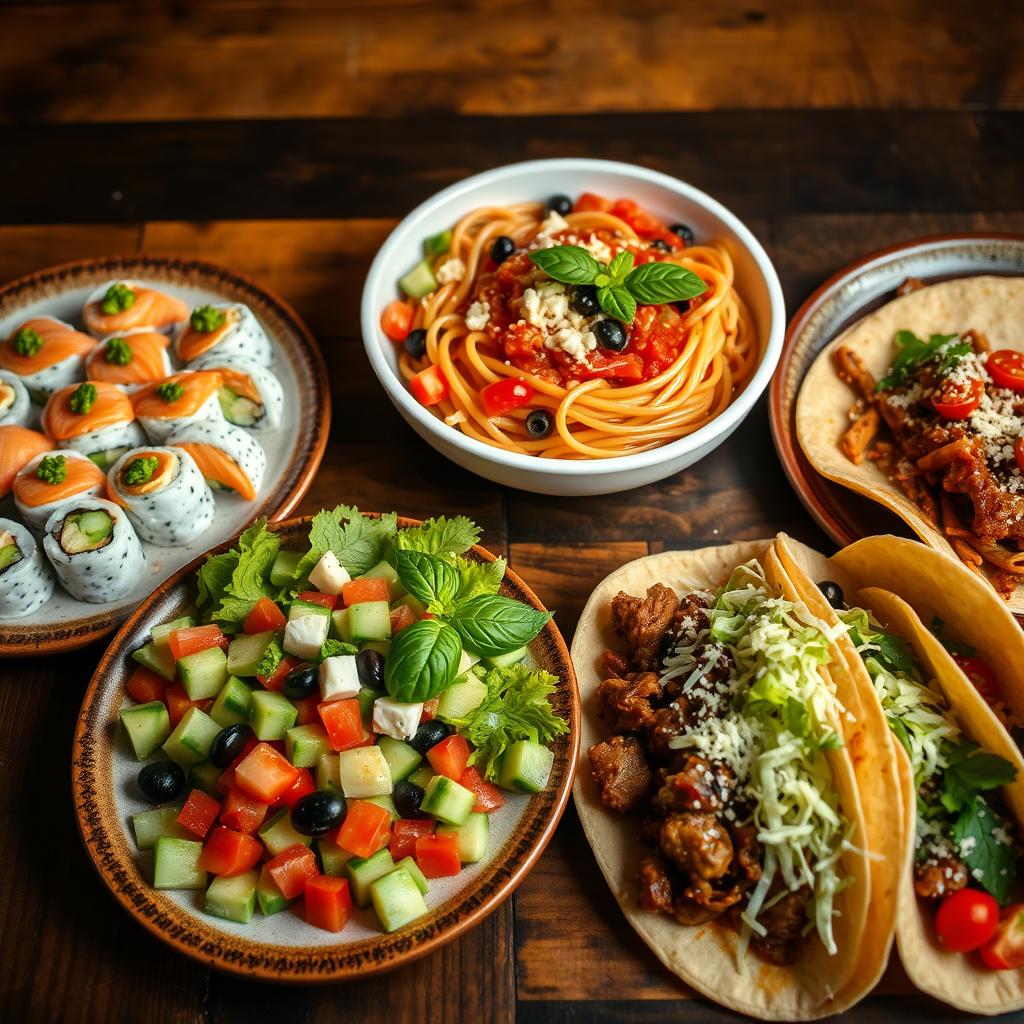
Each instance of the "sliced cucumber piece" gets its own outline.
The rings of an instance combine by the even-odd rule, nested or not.
[[[210,711],[210,717],[225,729],[233,724],[248,724],[252,695],[250,687],[239,678],[234,676],[230,676],[220,691]]]
[[[403,607],[408,607],[414,614],[417,618],[421,618],[426,611],[426,606],[413,595],[406,594],[393,602],[392,607],[395,611]]]
[[[223,770],[207,760],[190,766],[188,771],[189,785],[219,800],[222,796],[216,787]]]
[[[348,608],[348,627],[351,634],[350,642],[357,643],[364,641],[376,641],[388,639],[391,635],[390,612],[390,604],[386,601],[371,601],[357,604]]]
[[[528,647],[524,646],[507,653],[490,657],[485,659],[488,664],[497,668],[509,667],[514,664],[516,664],[525,658],[528,652]]]
[[[154,846],[154,887],[158,889],[201,889],[206,887],[207,879],[207,872],[199,866],[203,847],[202,842],[161,835],[156,838]]]
[[[16,543],[10,543],[0,548],[0,573],[22,559],[22,554]]]
[[[405,869],[410,875],[422,894],[426,895],[430,885],[412,856],[408,856],[397,862],[396,867]]]
[[[323,754],[317,763],[315,778],[317,789],[325,789],[332,787],[341,791],[339,754]]]
[[[171,733],[169,715],[166,705],[160,701],[153,701],[145,704],[128,707],[121,710],[120,719],[137,760],[143,761],[155,752]]]
[[[373,882],[370,887],[371,900],[375,911],[382,925],[387,932],[393,932],[414,920],[426,914],[427,910],[423,895],[410,873],[403,868],[398,868],[389,874]]]
[[[286,807],[281,810],[259,827],[258,834],[273,857],[292,846],[299,845],[310,847],[312,839],[299,833],[292,825],[290,817],[290,809]]]
[[[435,257],[448,252],[451,246],[452,237],[452,233],[451,229],[447,229],[427,238],[424,242],[424,252],[427,257]]]
[[[273,586],[280,587],[286,586],[294,581],[294,574],[299,562],[303,556],[302,552],[279,550],[271,569],[270,580]]]
[[[528,793],[539,793],[546,787],[554,761],[554,756],[551,750],[540,744],[527,740],[520,740],[510,745],[502,755],[498,772],[498,784],[507,789]]]
[[[460,861],[464,864],[480,862],[486,854],[489,828],[487,813],[471,813],[462,826],[442,824],[437,827],[437,834],[452,834],[458,836]]]
[[[96,464],[101,469],[107,473],[124,453],[130,449],[127,447],[117,447],[93,452],[88,454],[88,458]],[[41,404],[45,404],[45,400]]]
[[[210,747],[222,728],[198,707],[190,707],[163,744],[162,749],[171,759],[185,767],[208,759]]]
[[[298,712],[297,708],[278,691],[257,690],[253,692],[250,707],[250,724],[258,740],[273,740],[284,739],[289,729],[293,728]]]
[[[331,624],[330,635],[347,643],[353,642],[349,612],[348,608],[336,609],[331,615]]]
[[[384,848],[367,858],[351,858],[345,866],[345,873],[349,880],[353,898],[357,906],[364,909],[370,905],[370,887],[373,882],[394,870],[395,866],[393,859],[388,849]]]
[[[436,775],[429,764],[425,763],[407,776],[406,781],[416,785],[425,790],[431,779]]]
[[[196,701],[212,698],[219,694],[229,677],[226,653],[219,647],[212,647],[178,659],[177,667],[178,676],[190,699]]]
[[[205,910],[208,914],[243,924],[249,923],[255,911],[257,886],[259,881],[259,876],[255,869],[238,875],[216,877],[207,890],[205,900]]]
[[[438,717],[445,720],[465,718],[482,703],[488,694],[487,686],[472,673],[467,673],[441,693],[437,709]]]
[[[157,839],[161,836],[184,839],[194,837],[177,822],[177,818],[181,811],[181,805],[158,808],[133,815],[131,820],[137,846],[141,850],[153,848]]]
[[[227,654],[227,670],[232,675],[242,677],[254,677],[259,664],[276,635],[275,631],[271,630],[252,635],[241,634],[234,637],[230,642]]]
[[[218,394],[218,400],[225,419],[234,425],[245,428],[251,428],[263,418],[263,406],[247,397],[237,394],[226,386],[221,388]]]
[[[132,659],[149,669],[170,683],[176,679],[176,665],[174,659],[166,645],[157,646],[154,642],[150,642],[132,652]]]
[[[292,902],[285,897],[269,872],[268,866],[264,864],[261,869],[256,888],[256,897],[262,913],[266,916],[271,916],[288,908]]]
[[[356,698],[359,704],[361,717],[365,726],[369,728],[372,722],[373,706],[376,700],[387,695],[385,691],[369,688],[364,688],[359,691]]]
[[[390,600],[394,601],[407,593],[401,581],[397,571],[388,561],[383,560],[372,568],[357,578],[362,579],[378,578],[387,581]]]
[[[408,777],[423,760],[422,755],[407,743],[387,736],[381,736],[377,743],[390,767],[392,781],[397,782]]]
[[[322,756],[329,753],[332,748],[328,737],[322,725],[313,723],[288,729],[285,738],[285,754],[295,767],[308,768],[316,766]]]
[[[399,286],[410,298],[418,299],[436,290],[438,286],[431,264],[425,259],[419,262],[416,266],[400,279]]]
[[[421,805],[421,811],[430,814],[442,822],[457,826],[461,825],[469,818],[476,799],[472,792],[445,776],[435,775],[427,785]]]
[[[316,603],[297,600],[290,605],[288,617],[288,621],[293,621],[308,615],[315,615],[330,619],[332,613],[331,609]]]
[[[341,876],[345,874],[346,865],[354,859],[354,855],[340,847],[333,840],[326,838],[317,839],[317,848],[324,874],[334,876]]]
[[[194,627],[195,623],[194,619],[190,616],[182,616],[162,624],[153,627],[151,631],[151,641],[158,647],[167,647],[169,634],[179,629],[190,628]]]

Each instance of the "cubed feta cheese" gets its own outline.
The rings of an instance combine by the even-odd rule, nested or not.
[[[321,664],[319,670],[319,683],[323,702],[337,701],[357,696],[360,686],[355,655],[340,655],[326,658]]]
[[[284,651],[304,660],[314,660],[319,657],[321,648],[327,636],[330,623],[329,617],[315,614],[309,614],[289,621],[286,626],[283,644]]]
[[[309,575],[309,582],[321,593],[336,595],[340,594],[344,585],[352,580],[347,570],[341,565],[333,551],[328,550],[320,559]]]
[[[480,661],[479,656],[473,654],[463,649],[457,671],[456,676],[460,676]]]
[[[396,701],[389,697],[376,699],[373,708],[372,731],[400,740],[412,739],[418,728],[423,709],[423,703],[406,703]]]
[[[348,798],[360,798],[391,794],[393,788],[390,767],[379,746],[373,745],[344,751],[339,754],[339,775],[343,793]]]

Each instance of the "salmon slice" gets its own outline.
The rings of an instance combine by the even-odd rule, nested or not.
[[[262,404],[262,396],[249,375],[232,367],[220,367],[216,369],[222,376],[224,385],[237,395],[244,397],[257,404]]]
[[[27,376],[48,368],[71,357],[88,353],[95,345],[94,339],[57,320],[46,317],[37,317],[25,321],[0,344],[0,367],[20,376]],[[22,355],[15,347],[15,340],[21,330],[36,332],[43,343],[33,355]]]
[[[89,379],[124,385],[145,384],[162,379],[166,374],[165,353],[169,339],[163,334],[153,331],[141,331],[108,339],[106,344],[96,345],[86,359],[86,374]],[[124,344],[108,348],[109,342],[115,338]],[[125,350],[127,348],[127,362],[123,362]]]
[[[131,422],[136,418],[129,397],[114,384],[101,381],[86,381],[96,388],[96,397],[87,413],[78,413],[73,410],[70,403],[72,396],[82,384],[71,384],[54,393],[47,402],[42,417],[42,428],[59,442],[118,424]]]
[[[34,458],[52,449],[52,444],[42,433],[15,425],[0,427],[0,498],[7,495],[18,472]]]
[[[98,484],[104,483],[107,475],[90,459],[67,453],[60,453],[65,457],[66,473],[64,480],[58,483],[50,483],[39,478],[36,472],[31,472],[20,475],[13,481],[13,491],[16,497],[23,505],[34,508],[68,498],[72,498]]]
[[[139,450],[132,453],[131,457],[124,463],[119,474],[118,487],[123,494],[129,496],[141,496],[152,492],[167,484],[174,476],[177,459],[171,452],[158,450]],[[155,459],[157,464],[151,476],[147,481],[131,484],[126,482],[125,477],[126,470],[136,459]]]
[[[204,478],[210,481],[214,481],[234,491],[247,500],[255,500],[256,492],[251,481],[235,460],[221,449],[208,445],[185,442],[175,445],[190,454]]]
[[[189,318],[188,306],[180,299],[149,287],[126,281],[116,283],[126,285],[136,297],[130,308],[118,312],[106,313],[102,310],[103,296],[87,304],[83,312],[83,317],[86,327],[93,335],[100,337],[138,327],[165,328]]]
[[[197,412],[208,399],[220,389],[222,382],[221,373],[214,371],[184,371],[148,385],[133,394],[131,400],[137,417],[147,417],[155,419],[178,419],[187,417]],[[180,385],[184,390],[180,398],[172,401],[165,400],[157,391],[165,384]]]
[[[211,349],[238,324],[240,317],[238,310],[232,307],[223,310],[225,317],[224,323],[219,327],[211,331],[204,332],[198,331],[189,323],[184,332],[177,342],[176,348],[179,359],[185,362],[190,362]]]

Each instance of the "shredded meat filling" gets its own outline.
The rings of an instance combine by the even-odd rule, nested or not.
[[[939,899],[966,886],[968,879],[967,866],[958,858],[942,858],[916,863],[914,873],[914,886],[918,896],[924,899]]]

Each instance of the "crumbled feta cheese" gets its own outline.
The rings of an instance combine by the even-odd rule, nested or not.
[[[600,263],[607,264],[611,262],[613,255],[611,248],[598,237],[591,235],[589,238],[579,241],[578,244],[587,251]]]
[[[554,235],[567,231],[569,228],[569,224],[560,214],[552,210],[538,228],[537,238],[549,238]]]
[[[320,559],[309,575],[309,582],[321,593],[336,595],[340,594],[344,585],[352,580],[347,570],[341,565],[333,551],[328,550]]]
[[[318,678],[323,702],[329,702],[356,697],[361,687],[358,675],[356,659],[354,655],[339,655],[326,658],[320,665]]]
[[[423,703],[409,703],[399,702],[389,697],[376,699],[373,706],[372,727],[374,732],[400,740],[412,739],[418,728],[423,709]]]
[[[460,281],[465,277],[466,269],[464,262],[459,257],[451,257],[441,264],[436,271],[436,279],[439,284],[446,284]]]
[[[529,323],[541,329],[545,334],[545,347],[549,349],[559,349],[577,361],[583,361],[589,352],[597,349],[597,340],[586,318],[571,309],[565,285],[554,281],[539,281],[535,288],[526,288],[522,300],[522,312]]]
[[[490,305],[488,301],[484,300],[477,300],[470,305],[467,311],[465,318],[466,325],[471,330],[477,331],[482,330],[486,326],[490,319]]]
[[[287,653],[308,661],[318,658],[323,644],[326,639],[330,623],[329,615],[308,614],[289,621],[286,625],[282,649]]]

